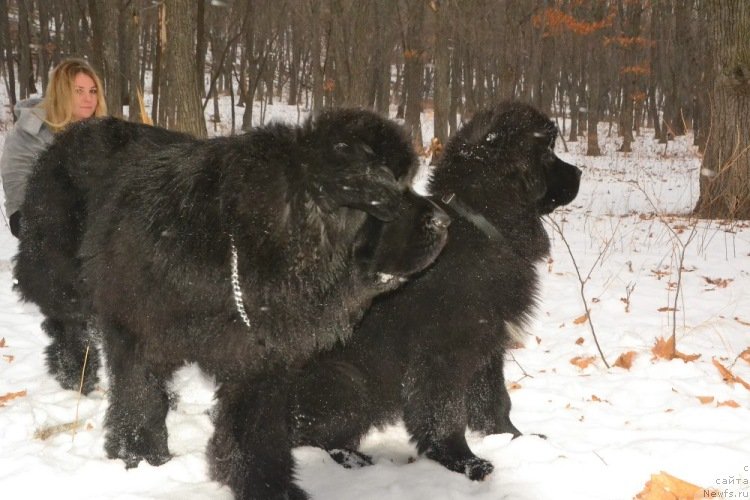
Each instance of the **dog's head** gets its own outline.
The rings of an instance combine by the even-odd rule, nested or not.
[[[342,173],[325,185],[326,194],[343,206],[360,209],[370,215],[359,232],[354,247],[357,262],[366,275],[396,283],[426,268],[435,260],[447,241],[447,228],[450,220],[446,213],[432,202],[413,193],[409,187],[418,166],[417,158],[407,134],[401,126],[373,112],[359,109],[343,109],[323,112],[305,125],[318,150],[323,150],[336,171]],[[384,186],[397,194],[397,202],[377,203],[373,205],[371,194]]]
[[[449,140],[444,153],[431,178],[431,192],[438,196],[456,196],[479,211],[486,206],[507,209],[533,210],[537,215],[548,214],[557,207],[570,203],[577,196],[581,172],[576,166],[569,164],[558,158],[554,152],[557,128],[547,117],[529,105],[508,102],[477,114]]]

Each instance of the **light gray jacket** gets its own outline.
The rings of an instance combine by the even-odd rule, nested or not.
[[[37,98],[18,102],[13,110],[18,120],[6,137],[0,163],[0,170],[5,197],[5,205],[7,217],[19,210],[24,198],[27,180],[36,159],[53,141],[54,135],[52,131],[44,121],[46,115],[44,109],[37,106],[42,100]]]

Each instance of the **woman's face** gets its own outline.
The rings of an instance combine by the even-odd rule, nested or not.
[[[97,96],[98,90],[95,83],[91,77],[84,73],[78,73],[75,77],[73,85],[73,118],[76,120],[81,120],[89,118],[94,115],[98,103]]]

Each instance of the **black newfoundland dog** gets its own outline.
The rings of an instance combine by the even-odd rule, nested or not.
[[[402,417],[420,453],[474,480],[481,480],[494,470],[491,463],[472,454],[464,437],[467,426],[481,432],[521,434],[508,417],[511,405],[503,374],[504,353],[516,327],[523,325],[535,307],[539,277],[535,265],[549,253],[549,241],[540,217],[576,198],[581,170],[559,159],[553,151],[557,130],[550,120],[529,105],[506,103],[478,114],[451,138],[431,177],[430,192],[452,217],[449,242],[433,266],[392,295],[376,299],[349,343],[319,355],[298,373],[291,411],[294,443],[314,445],[327,449],[336,460],[366,463],[369,458],[354,451],[368,429]]]
[[[155,466],[169,460],[165,419],[168,409],[168,384],[174,371],[187,362],[195,362],[219,382],[215,433],[208,446],[212,477],[230,486],[238,499],[308,498],[292,481],[293,464],[287,426],[288,368],[301,364],[314,353],[347,338],[374,296],[396,288],[407,276],[428,267],[445,244],[449,217],[442,210],[406,189],[417,160],[401,127],[368,111],[346,110],[325,113],[299,127],[276,124],[237,137],[202,140],[113,119],[85,122],[62,133],[39,161],[30,179],[15,274],[22,297],[40,304],[53,343],[47,351],[50,371],[68,388],[80,375],[80,363],[91,328],[100,332],[110,375],[105,448],[110,457],[123,459],[130,468],[144,459]],[[87,390],[96,374],[89,370]]]

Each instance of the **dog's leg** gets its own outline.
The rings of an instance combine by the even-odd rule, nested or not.
[[[468,379],[474,371],[467,362],[457,363],[444,356],[435,356],[430,351],[412,362],[406,374],[404,391],[404,418],[406,426],[417,446],[418,451],[425,456],[438,462],[450,470],[464,474],[472,480],[482,480],[492,472],[494,468],[490,462],[478,457],[471,451],[465,438],[465,432],[468,421],[464,397],[468,384]]]
[[[45,350],[48,370],[64,389],[74,390],[78,391],[80,386],[83,394],[87,394],[93,390],[98,380],[97,372],[100,365],[98,349],[91,339],[85,322],[72,320],[61,320],[49,318],[42,323],[42,328],[52,341]],[[83,386],[80,385],[83,374]]]
[[[304,491],[293,483],[293,460],[286,422],[288,409],[287,396],[288,388],[283,374],[274,372],[248,380],[244,383],[223,383],[217,392],[218,408],[215,421],[215,432],[209,443],[208,450],[211,478],[230,486],[237,500],[304,500],[309,498]]]
[[[137,343],[134,337],[128,334],[124,329],[114,328],[110,325],[103,328],[105,351],[110,372],[109,406],[107,410],[105,422],[106,430],[105,449],[109,458],[120,458],[124,460],[127,468],[135,467],[144,458],[150,465],[160,465],[171,459],[167,442],[168,435],[165,421],[169,406],[167,386],[175,367],[162,364],[149,363],[143,349]]]
[[[373,424],[381,423],[382,418],[381,414],[389,405],[385,400],[380,404],[373,401],[365,375],[351,362],[320,359],[312,362],[295,374],[292,395],[290,399],[290,427],[293,446],[310,445],[325,449],[334,460],[346,468],[354,468],[373,464],[370,456],[356,451],[361,439]]]
[[[504,351],[499,351],[492,356],[489,363],[472,378],[466,396],[466,404],[468,412],[468,421],[470,429],[489,434],[497,434],[510,433],[515,438],[523,435],[510,420],[511,400],[505,384],[503,369]]]

